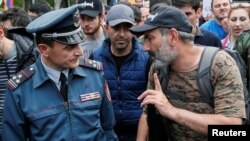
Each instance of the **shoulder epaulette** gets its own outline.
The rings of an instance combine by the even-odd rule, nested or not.
[[[89,59],[85,58],[81,58],[80,61],[80,65],[86,67],[93,69],[99,70],[103,70],[103,67],[101,62]]]
[[[8,87],[13,91],[14,90],[18,87],[24,82],[27,80],[35,73],[34,68],[30,67],[26,68],[22,70],[11,78],[11,80],[10,78],[7,82]]]

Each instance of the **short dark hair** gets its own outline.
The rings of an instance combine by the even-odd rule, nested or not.
[[[42,35],[42,33],[37,33],[35,36],[35,40],[37,45],[40,44],[45,44],[51,47],[52,47],[55,41],[54,39],[50,38],[44,38]]]
[[[10,20],[13,27],[26,27],[31,21],[30,17],[29,17],[28,13],[20,8],[14,7],[16,8],[11,8],[6,11],[3,12],[0,16],[0,21],[3,22],[7,20]]]
[[[134,13],[134,17],[136,22],[140,22],[141,20],[142,13],[141,12],[140,8],[136,7],[138,6],[132,5],[131,4],[131,9],[132,9]]]
[[[160,6],[168,5],[171,6],[172,4],[172,0],[151,0],[149,1],[149,5],[150,13],[152,11]]]
[[[28,9],[29,11],[37,14],[37,16],[39,16],[50,11],[52,11],[52,9],[50,5],[45,1],[39,1],[41,2],[37,2],[31,5],[32,6]]]
[[[174,4],[172,5],[178,8],[181,8],[187,6],[192,7],[193,10],[197,11],[201,6],[200,2],[202,1],[199,0],[174,0],[172,4]]]

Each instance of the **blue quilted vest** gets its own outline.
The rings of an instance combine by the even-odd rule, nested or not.
[[[106,80],[107,80],[111,95],[117,124],[120,125],[137,125],[142,112],[141,103],[137,98],[141,94],[146,90],[147,84],[147,76],[146,72],[147,62],[150,56],[145,52],[143,51],[143,47],[139,44],[135,36],[132,41],[133,47],[132,52],[124,61],[121,66],[120,71],[117,69],[115,61],[111,54],[110,47],[110,39],[105,39],[101,47],[94,50],[92,55],[92,59],[99,61],[103,63],[103,67]]]

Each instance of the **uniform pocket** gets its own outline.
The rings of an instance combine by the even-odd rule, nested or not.
[[[37,111],[30,113],[27,114],[27,118],[34,121],[35,120],[41,119],[42,118],[51,116],[62,113],[63,112],[65,112],[65,105],[60,105],[53,107],[49,107],[45,109],[41,109]]]

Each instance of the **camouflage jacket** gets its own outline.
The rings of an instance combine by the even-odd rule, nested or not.
[[[240,53],[244,60],[248,59],[247,58],[247,50],[250,46],[250,30],[247,30],[245,31],[241,34],[239,35],[238,39],[237,39],[233,49]]]

